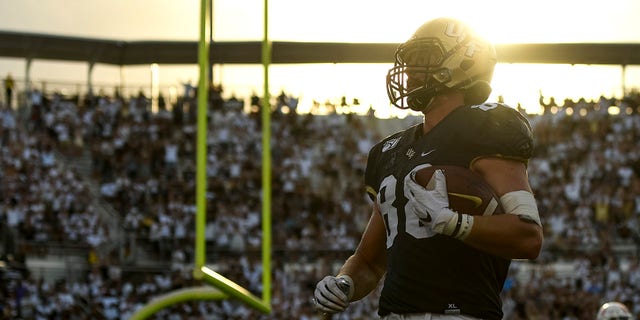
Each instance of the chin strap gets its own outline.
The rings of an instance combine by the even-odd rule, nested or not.
[[[425,113],[429,109],[435,98],[435,96],[432,96],[428,98],[426,96],[424,97],[417,97],[414,99],[407,99],[407,103],[408,103],[410,109],[416,111]],[[428,101],[424,100],[428,99]]]
[[[416,111],[424,113],[428,111],[436,96],[447,87],[441,86],[435,87],[428,91],[426,88],[427,85],[424,86],[419,88],[408,94],[407,99],[407,104],[410,109]]]
[[[478,80],[473,83],[464,90],[465,103],[469,105],[475,105],[484,103],[488,98],[492,90],[491,85],[487,82],[482,80]]]
[[[415,89],[407,95],[407,106],[412,110],[425,113],[424,112],[428,111],[435,97],[440,93],[451,88],[449,88],[443,85],[433,86],[431,90],[427,90],[425,86]],[[489,82],[482,80],[469,80],[470,84],[468,85],[464,85],[454,88],[464,92],[465,105],[475,105],[484,103],[488,98],[492,90]]]

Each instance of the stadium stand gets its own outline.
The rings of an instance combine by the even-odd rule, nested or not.
[[[39,103],[34,103],[28,113],[2,106],[0,114],[0,244],[2,286],[0,290],[0,313],[3,319],[125,319],[158,294],[194,284],[192,271],[195,203],[195,97],[184,97],[152,114],[149,99],[142,94],[128,98],[104,95],[83,99],[44,92]],[[536,135],[536,155],[529,165],[532,187],[536,193],[546,233],[545,247],[539,260],[514,262],[503,292],[505,319],[591,319],[603,301],[622,301],[640,314],[639,218],[640,214],[640,94],[634,93],[622,99],[606,98],[558,106],[541,115],[528,115]],[[234,300],[183,303],[155,314],[156,319],[314,319],[310,294],[320,276],[331,272],[354,250],[369,215],[367,199],[361,185],[367,150],[373,143],[400,125],[418,122],[420,118],[386,119],[346,114],[304,115],[274,111],[272,115],[273,154],[273,224],[280,230],[273,236],[273,313],[265,317]],[[210,109],[208,147],[207,255],[213,268],[255,293],[261,292],[260,235],[260,115],[244,111],[237,100],[223,99],[221,107]],[[372,319],[377,306],[376,293],[357,303],[337,319]],[[615,116],[607,111],[614,106],[623,112]]]

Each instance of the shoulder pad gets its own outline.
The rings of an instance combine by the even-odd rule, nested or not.
[[[517,110],[504,104],[498,103],[483,103],[485,104],[469,106],[464,114],[466,126],[463,133],[465,141],[471,141],[472,145],[479,151],[487,156],[496,156],[515,159],[525,162],[532,157],[534,148],[532,128],[528,120]]]

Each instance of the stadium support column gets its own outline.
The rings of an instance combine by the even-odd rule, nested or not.
[[[626,95],[626,69],[627,65],[626,64],[622,64],[621,69],[621,77],[622,77],[621,81],[622,89],[621,87],[622,93],[622,97],[625,97]]]
[[[125,74],[124,65],[120,65],[119,68],[119,85],[118,87],[120,96],[124,97],[125,95],[124,88]]]
[[[87,89],[88,93],[92,98],[93,94],[93,87],[92,76],[95,64],[95,62],[90,60],[88,68],[87,81]],[[80,94],[80,93],[81,92],[77,93]]]
[[[26,59],[25,76],[25,83],[24,87],[25,95],[25,108],[26,106],[25,114],[28,118],[29,114],[30,116],[32,103],[31,90],[32,92],[30,76],[31,72],[31,68],[33,59],[30,57]]]
[[[151,87],[150,86],[151,95],[150,93],[151,101],[151,109],[152,113],[158,113],[158,100],[160,92],[160,67],[156,62],[150,65]]]

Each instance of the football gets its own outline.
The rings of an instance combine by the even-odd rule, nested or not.
[[[474,215],[481,215],[486,216],[504,213],[498,197],[492,187],[477,173],[469,169],[463,167],[450,165],[443,165],[439,166],[432,166],[421,169],[416,172],[415,179],[417,183],[423,186],[427,185],[436,169],[442,169],[445,175],[450,208],[456,212]]]

